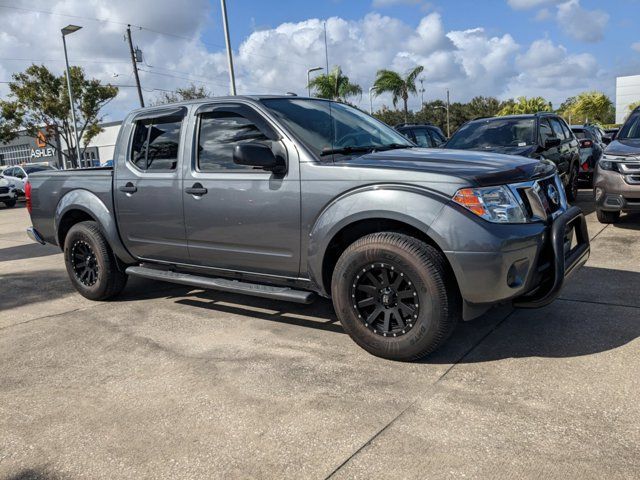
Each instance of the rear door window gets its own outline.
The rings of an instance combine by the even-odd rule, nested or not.
[[[179,116],[168,116],[141,120],[136,123],[132,142],[130,160],[139,170],[152,172],[163,172],[174,171],[177,167],[180,145],[180,135],[184,116]]]
[[[439,147],[446,142],[446,138],[440,134],[437,130],[433,129],[428,129],[428,131],[432,139],[432,140],[434,147]]]

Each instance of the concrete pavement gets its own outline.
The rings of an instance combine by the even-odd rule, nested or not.
[[[23,235],[29,219],[24,208],[0,211],[0,479],[142,478],[400,478],[638,478],[640,471],[640,409],[638,405],[640,358],[640,301],[634,289],[640,282],[640,217],[626,218],[620,225],[603,227],[589,214],[592,257],[554,304],[537,311],[499,309],[474,322],[461,324],[447,346],[421,363],[405,364],[376,359],[359,348],[343,333],[328,301],[302,306],[134,280],[119,299],[111,303],[91,302],[77,295],[68,282],[61,255],[55,247],[34,245]],[[588,192],[581,192],[583,208],[591,209]]]

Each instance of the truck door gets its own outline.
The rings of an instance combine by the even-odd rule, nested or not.
[[[184,228],[184,224],[181,169],[177,167],[181,161],[185,135],[186,107],[165,110],[156,110],[134,118],[133,122],[125,127],[119,138],[119,148],[115,164],[114,196],[120,234],[128,249],[136,258],[181,263],[188,263],[189,259]]]
[[[571,139],[566,135],[559,120],[552,116],[549,120],[555,136],[561,139],[561,145],[558,147],[559,157],[558,169],[561,174],[566,175],[569,171],[570,164],[572,159],[572,151],[570,143]]]
[[[185,224],[191,263],[203,266],[240,271],[297,277],[299,272],[300,250],[300,187],[297,151],[292,143],[277,132],[276,128],[253,107],[239,103],[225,102],[205,105],[197,110],[194,135],[195,140],[190,162],[184,162],[184,197]],[[242,142],[263,143],[287,159],[287,172],[276,173],[233,163],[233,147]]]

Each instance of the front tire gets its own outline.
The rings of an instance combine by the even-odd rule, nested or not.
[[[345,330],[355,342],[371,354],[384,358],[402,361],[414,361],[432,353],[445,342],[452,332],[461,314],[461,299],[454,277],[448,268],[443,254],[433,247],[410,236],[391,232],[382,232],[368,235],[358,240],[346,249],[339,259],[333,273],[331,290],[335,310]]]
[[[619,211],[610,211],[602,210],[598,209],[596,212],[598,221],[603,224],[612,224],[617,222],[620,218],[621,212]]]
[[[64,250],[65,265],[71,281],[75,289],[84,297],[93,300],[106,300],[115,296],[121,292],[126,285],[127,275],[118,268],[118,262],[96,222],[92,221],[83,221],[71,227],[65,239]]]
[[[579,180],[579,169],[577,164],[574,164],[571,168],[571,170],[567,185],[566,185],[565,189],[567,200],[570,202],[574,202],[577,198],[578,194]]]

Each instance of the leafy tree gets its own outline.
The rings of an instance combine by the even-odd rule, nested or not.
[[[408,122],[408,99],[410,94],[416,94],[417,92],[415,83],[419,74],[425,69],[421,66],[417,66],[408,72],[404,77],[395,71],[383,69],[378,71],[373,87],[373,91],[376,96],[387,92],[392,94],[392,101],[395,108],[399,102],[402,98],[404,109],[405,122]]]
[[[163,92],[153,101],[153,105],[159,105],[178,102],[188,100],[213,97],[214,96],[213,92],[209,91],[205,86],[197,86],[192,83],[189,87],[183,88],[179,88],[171,92]]]
[[[313,88],[317,97],[322,98],[331,99],[344,102],[347,98],[358,95],[362,96],[362,90],[360,86],[354,83],[351,83],[349,77],[345,76],[341,70],[340,66],[336,66],[329,74],[323,74],[316,77],[309,82],[309,88]]]
[[[471,99],[471,101],[467,104],[465,109],[470,118],[487,117],[492,117],[497,115],[506,105],[502,103],[495,97],[487,97],[479,96]]]
[[[44,127],[54,128],[60,135],[69,149],[62,154],[75,165],[79,166],[75,154],[75,139],[71,117],[66,75],[56,76],[44,66],[35,64],[28,67],[24,72],[13,74],[13,81],[8,84],[10,92],[7,100],[0,100],[0,116],[3,120],[0,124],[0,142],[7,142],[17,138],[19,130],[25,130],[30,135],[34,136]],[[102,84],[99,80],[86,78],[82,67],[71,67],[71,86],[74,94],[78,135],[85,150],[90,140],[102,131],[98,124],[103,120],[99,111],[119,93],[117,87]],[[53,139],[46,138],[47,143],[54,148]]]
[[[628,114],[632,113],[636,108],[640,107],[640,101],[638,101],[631,103],[628,107]]]
[[[549,111],[553,110],[550,102],[541,97],[535,97],[529,98],[522,96],[517,99],[514,103],[505,105],[497,114],[501,116],[507,115],[525,114]]]
[[[574,117],[583,118],[585,122],[590,121],[600,123],[610,123],[611,119],[611,113],[613,109],[613,104],[609,97],[600,92],[593,91],[591,92],[584,92],[580,94],[575,98],[575,102],[568,107],[565,114]]]

